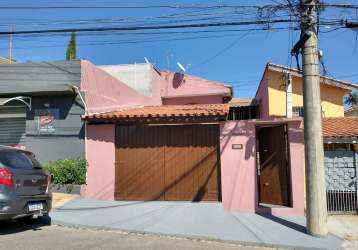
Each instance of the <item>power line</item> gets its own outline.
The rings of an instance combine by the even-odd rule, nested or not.
[[[128,6],[124,5],[120,6],[118,5],[108,6],[110,5],[104,6],[48,6],[0,6],[0,10],[33,10],[54,9],[156,9],[160,8],[169,9],[197,9],[220,8],[251,8],[260,9],[276,7],[281,7],[283,8],[287,5],[229,5],[224,5],[226,4],[218,5],[197,5],[194,4],[190,5],[160,5],[132,6],[128,5]]]
[[[276,27],[268,29],[266,26],[261,28],[236,29],[214,29],[208,30],[186,31],[170,31],[148,32],[111,32],[105,33],[107,32],[99,33],[82,33],[78,34],[86,37],[89,36],[93,37],[98,36],[104,37],[103,36],[146,36],[148,35],[161,37],[163,35],[179,35],[207,33],[234,33],[238,32],[259,31],[278,31],[291,29],[290,27]],[[37,36],[35,35],[27,36],[28,35],[17,37],[17,42],[32,42],[34,38],[42,38],[42,36]],[[67,39],[67,34],[54,34],[53,37],[66,37]],[[52,42],[47,40],[45,41],[35,41],[38,42],[44,42],[48,43]],[[101,42],[97,40],[95,41],[86,41],[89,42]],[[295,27],[291,30],[297,30]]]
[[[168,29],[191,28],[214,27],[234,26],[251,25],[267,24],[267,25],[271,24],[280,23],[287,23],[292,22],[292,20],[286,19],[277,19],[275,20],[268,20],[246,21],[230,22],[202,23],[192,24],[170,25],[144,26],[131,26],[113,27],[91,28],[78,28],[56,29],[34,30],[10,31],[1,31],[0,35],[5,35],[32,34],[57,33],[82,32],[92,32],[115,31],[123,31],[146,30],[153,30]]]
[[[132,44],[144,43],[161,42],[179,41],[188,40],[195,40],[211,38],[219,38],[232,37],[237,35],[212,35],[210,36],[202,36],[188,37],[178,38],[158,39],[154,39],[130,40],[126,40],[113,42],[109,41],[99,41],[87,43],[77,43],[77,45],[82,46],[107,45],[111,45]],[[48,48],[61,47],[65,47],[68,45],[66,44],[55,44],[53,45],[29,46],[18,46],[14,48],[18,49],[39,48]],[[259,29],[254,29],[257,31],[261,30]],[[262,30],[267,30],[265,29],[261,29]]]
[[[318,7],[329,8],[329,7],[334,8],[351,9],[358,9],[358,5],[348,4],[334,4],[324,3],[322,4],[317,4]]]
[[[212,56],[207,59],[196,65],[192,65],[194,66],[190,68],[197,68],[210,62],[224,53],[236,45],[239,41],[247,36],[250,32],[249,30],[248,32],[247,32],[238,38],[236,39],[231,43],[227,46],[222,49],[218,52],[216,53]]]

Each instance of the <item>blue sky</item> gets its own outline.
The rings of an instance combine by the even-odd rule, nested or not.
[[[207,34],[193,34],[189,35],[175,34],[137,36],[131,35],[117,35],[106,34],[94,36],[84,36],[78,35],[77,57],[89,60],[96,64],[109,64],[142,63],[145,56],[160,69],[178,70],[176,62],[180,62],[184,65],[192,64],[187,73],[234,84],[235,97],[250,97],[254,95],[266,63],[271,62],[286,65],[296,65],[288,54],[293,42],[297,40],[298,31],[277,30],[275,31],[262,31],[219,33],[210,33],[211,38],[185,40],[171,40],[193,36],[201,37]],[[115,26],[115,24],[89,24],[73,25],[63,24],[63,20],[86,19],[133,18],[164,15],[180,12],[179,10],[156,9],[134,10],[112,9],[58,10],[0,10],[0,30],[9,30],[11,25],[17,30],[71,27],[92,27]],[[338,78],[358,82],[358,56],[357,33],[346,29],[333,32],[321,34],[319,44],[324,53],[324,61],[329,75]],[[66,47],[70,34],[62,36],[20,37],[14,37],[14,57],[19,61],[39,61],[64,59]],[[209,5],[214,4],[260,4],[273,3],[273,1],[225,1],[150,1],[128,0],[86,1],[82,0],[72,1],[64,1],[2,0],[0,6],[40,6],[63,5],[67,6],[112,5],[143,5],[178,4],[182,5],[193,4]],[[329,17],[358,19],[358,13],[330,11],[325,14]],[[9,39],[7,36],[0,36],[0,56],[7,56]],[[150,39],[171,41],[142,42]],[[324,27],[323,31],[330,31],[331,27]],[[343,1],[336,0],[327,2],[342,3]],[[229,29],[239,29],[237,26]],[[130,41],[136,43],[122,43]]]

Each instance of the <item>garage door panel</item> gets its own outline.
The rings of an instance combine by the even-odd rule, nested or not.
[[[193,201],[208,200],[218,200],[217,189],[217,151],[216,143],[208,137],[208,132],[211,126],[174,126],[169,128],[167,146],[165,150],[166,157],[165,162],[165,181],[167,189],[165,196],[165,200],[189,200]],[[209,193],[216,194],[216,196],[208,195]]]
[[[155,128],[151,129],[150,133],[142,127],[120,127],[117,131],[117,138],[119,147],[117,148],[116,153],[117,164],[116,169],[116,189],[115,198],[121,200],[158,200],[163,199],[162,195],[164,187],[164,147],[163,138],[159,136],[160,130]]]

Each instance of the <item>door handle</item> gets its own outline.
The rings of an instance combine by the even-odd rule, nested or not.
[[[264,186],[269,186],[270,185],[267,181],[265,184],[264,182]]]

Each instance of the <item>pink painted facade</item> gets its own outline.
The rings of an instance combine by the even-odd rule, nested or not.
[[[256,126],[260,125],[260,121],[252,120],[234,121],[224,122],[220,124],[220,143],[222,203],[225,210],[252,213],[267,213],[275,215],[304,215],[304,174],[303,163],[304,155],[302,122],[295,120],[291,121],[287,120],[271,121],[271,124],[278,123],[287,123],[289,130],[288,138],[291,158],[290,167],[291,175],[292,203],[292,207],[272,208],[260,208],[258,205],[258,196],[256,172]],[[87,128],[87,159],[89,163],[87,178],[87,185],[83,187],[81,194],[86,197],[107,200],[114,200],[115,152],[115,125],[89,125]],[[232,144],[243,144],[243,150],[232,149]]]
[[[232,121],[221,123],[220,149],[221,155],[222,200],[224,209],[230,211],[234,211],[255,213],[269,213],[275,215],[304,215],[304,161],[303,163],[304,155],[303,136],[302,121],[291,121],[287,120],[277,121],[271,121],[272,123],[287,123],[289,130],[288,134],[291,159],[290,163],[291,171],[292,207],[276,208],[259,208],[258,201],[256,157],[256,138],[255,134],[256,126],[260,125],[260,121],[250,120],[244,121]],[[232,144],[243,144],[243,150],[232,149]],[[266,124],[270,124],[269,120]]]
[[[185,100],[189,103],[223,103],[223,97],[228,97],[232,95],[232,91],[231,86],[224,85],[223,83],[218,82],[204,79],[199,77],[167,71],[162,71],[161,76],[167,81],[166,88],[163,97],[167,102],[179,101],[174,104],[185,104],[181,98],[186,98],[192,100]],[[203,98],[202,100],[196,101],[201,98]]]
[[[117,110],[128,107],[148,105],[162,105],[161,99],[159,94],[150,97],[144,96],[104,71],[87,61],[83,60],[81,62],[81,90],[85,95],[85,100],[88,113],[97,113]],[[159,82],[155,87],[155,92],[160,93],[161,91]]]
[[[223,208],[228,211],[267,213],[278,215],[303,215],[304,211],[303,142],[302,122],[295,120],[264,121],[252,120],[244,121],[229,121],[220,123],[221,186]],[[82,70],[81,91],[85,93],[85,97],[88,113],[94,113],[119,110],[128,107],[158,105],[166,105],[203,103],[223,103],[225,97],[231,97],[231,88],[218,83],[191,76],[181,76],[172,72],[159,72],[152,67],[152,93],[151,97],[142,95],[116,78],[110,75],[89,62],[81,61]],[[287,123],[289,130],[289,144],[291,159],[292,208],[259,208],[258,203],[258,198],[256,171],[256,126],[262,122],[271,123]],[[82,187],[81,194],[86,197],[108,200],[114,200],[115,170],[115,124],[86,124],[86,158],[89,164],[87,172],[87,184]],[[261,117],[268,118],[267,101],[267,87],[263,81],[255,96],[260,98],[260,105]],[[232,149],[232,144],[243,144],[243,150]]]
[[[111,125],[87,125],[86,138],[86,158],[88,163],[87,172],[87,185],[83,185],[81,191],[82,196],[95,198],[103,200],[114,200],[114,188],[115,166],[115,125],[109,124]]]
[[[179,74],[172,72],[159,72],[153,66],[151,70],[151,89],[152,95],[149,97],[141,94],[116,78],[86,60],[81,60],[81,90],[84,94],[88,113],[98,113],[111,111],[138,106],[169,105],[177,105],[193,103],[201,104],[222,103],[225,96],[231,96],[231,87],[225,86],[217,82],[207,80],[197,77],[185,75],[182,80],[175,77]]]

